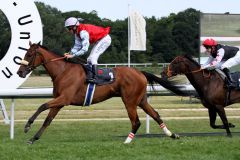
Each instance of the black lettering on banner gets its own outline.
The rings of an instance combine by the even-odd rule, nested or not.
[[[24,16],[18,19],[18,20],[19,25],[25,25],[29,23],[30,23],[34,22],[32,20],[24,22],[23,23],[23,19],[30,17],[31,17],[31,15],[28,15]]]
[[[22,47],[19,47],[17,48],[25,51],[29,50],[27,49]]]
[[[20,32],[21,36],[22,34],[25,34],[24,38],[23,36],[20,37],[20,39],[30,39],[30,32]]]
[[[5,67],[8,73],[6,73],[3,69],[2,72],[6,77],[7,78],[9,78],[13,75],[11,71],[6,67]]]
[[[15,56],[14,59],[13,59],[16,64],[21,65],[22,58],[17,56]],[[20,61],[17,61],[18,60]]]

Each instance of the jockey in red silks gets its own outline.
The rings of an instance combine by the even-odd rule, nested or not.
[[[88,51],[90,44],[94,44],[94,45],[88,58],[87,59],[89,70],[87,74],[87,82],[94,83],[95,83],[95,78],[99,56],[110,46],[111,42],[111,38],[109,34],[110,30],[110,27],[106,27],[106,28],[89,24],[84,24],[80,23],[80,19],[73,17],[71,17],[65,20],[65,26],[69,31],[69,32],[75,35],[75,43],[73,47],[69,53],[65,53],[64,55],[68,60],[68,58],[72,58],[76,56],[80,56],[84,54]]]
[[[203,41],[202,45],[205,47],[206,51],[206,52],[209,56],[208,60],[201,66],[201,69],[209,69],[218,68],[222,70],[226,74],[228,81],[227,80],[227,85],[230,87],[234,87],[234,85],[232,83],[233,81],[230,74],[229,69],[230,68],[235,65],[240,64],[240,55],[239,48],[236,47],[219,44],[214,39],[210,38]]]

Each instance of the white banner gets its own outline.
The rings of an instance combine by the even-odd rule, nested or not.
[[[133,10],[130,10],[129,16],[130,20],[130,43],[129,41],[130,50],[140,50],[145,51],[146,49],[146,22],[142,15],[137,12]]]

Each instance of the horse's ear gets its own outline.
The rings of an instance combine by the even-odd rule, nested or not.
[[[41,41],[39,41],[38,44],[39,46],[41,43]]]
[[[29,40],[29,46],[33,45],[32,44],[31,40],[30,42]]]

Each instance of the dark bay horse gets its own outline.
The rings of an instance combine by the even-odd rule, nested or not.
[[[53,85],[53,99],[48,102],[41,105],[28,121],[25,126],[25,133],[30,130],[31,125],[41,112],[49,109],[49,112],[42,126],[37,132],[29,141],[30,144],[39,139],[46,128],[58,113],[61,108],[68,105],[74,105],[81,106],[83,105],[88,83],[85,82],[86,76],[84,69],[84,65],[70,63],[66,61],[61,57],[48,50],[39,44],[30,44],[30,46],[18,71],[19,77],[24,77],[33,70],[40,65],[43,65],[46,70],[52,79]],[[115,80],[113,83],[96,87],[92,102],[93,103],[97,103],[108,99],[112,97],[121,97],[123,102],[124,103],[130,120],[132,125],[132,129],[124,143],[130,143],[140,126],[139,118],[137,112],[137,105],[141,108],[157,122],[166,135],[172,138],[178,138],[179,136],[169,131],[158,113],[155,111],[147,101],[147,96],[146,89],[148,80],[150,84],[157,83],[177,94],[184,94],[180,89],[176,87],[170,82],[162,79],[150,73],[145,72],[141,72],[133,68],[125,67],[117,67],[113,69],[115,73]]]
[[[225,85],[225,81],[219,74],[216,70],[211,70],[211,71],[200,69],[202,67],[198,63],[189,56],[185,55],[183,56],[178,56],[172,61],[168,67],[167,72],[167,77],[171,77],[178,74],[185,74],[186,76],[197,92],[200,98],[203,105],[208,109],[210,121],[210,126],[215,129],[219,128],[220,129],[226,129],[227,135],[231,137],[231,133],[229,128],[236,126],[228,122],[225,111],[224,107],[236,103],[240,102],[240,91],[233,89],[230,93]],[[224,125],[216,125],[215,123],[217,114],[219,115]]]

